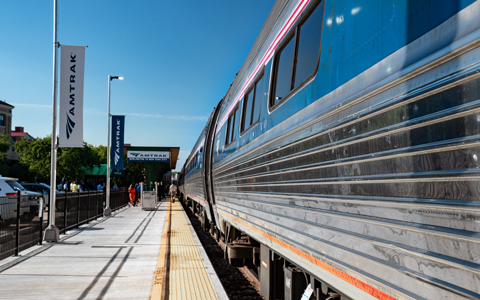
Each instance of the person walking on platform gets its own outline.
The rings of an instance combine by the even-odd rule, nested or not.
[[[130,204],[133,208],[134,205],[136,193],[136,190],[132,183],[128,188],[130,203]]]
[[[160,199],[161,201],[164,197],[165,199],[164,189],[163,182],[161,181],[158,187],[159,191]]]
[[[139,183],[136,188],[137,194],[137,201],[136,203],[140,204],[141,202],[141,183]]]
[[[172,203],[176,202],[175,201],[176,194],[177,192],[177,187],[172,183],[174,182],[172,182],[169,189],[169,192]]]

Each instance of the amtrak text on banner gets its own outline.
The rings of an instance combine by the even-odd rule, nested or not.
[[[167,151],[136,151],[130,150],[128,151],[127,152],[127,159],[128,161],[137,162],[145,162],[149,161],[154,162],[169,162],[169,154],[171,154]]]
[[[112,115],[112,126],[111,130],[112,134],[111,139],[111,170],[124,170],[124,126],[125,116],[118,116]]]
[[[83,104],[84,76],[85,46],[61,46],[60,73],[60,100],[59,119],[60,123],[59,136],[59,147],[83,147]]]

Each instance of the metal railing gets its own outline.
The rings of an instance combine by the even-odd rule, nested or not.
[[[0,197],[0,260],[13,255],[18,255],[18,253],[38,243],[42,244],[43,218],[43,213],[39,213],[41,207],[43,202],[39,197],[22,196],[18,192],[17,196]]]
[[[42,244],[43,236],[43,231],[48,225],[47,220],[44,220],[43,203],[42,199],[29,199],[29,196],[18,196],[0,197],[0,260],[13,255],[18,256],[18,253],[36,244]],[[65,231],[74,228],[103,216],[103,211],[105,203],[105,199],[103,191],[90,191],[88,192],[73,192],[57,193],[56,198],[55,224],[59,229],[60,233],[65,233]],[[111,191],[110,198],[110,207],[112,211],[117,210],[128,205],[129,201],[128,192],[125,188],[117,190]]]
[[[73,228],[77,228],[81,225],[89,222],[103,216],[103,211],[105,204],[105,196],[103,191],[87,191],[85,192],[69,192],[57,193],[56,198],[55,224],[60,233],[65,233],[65,231]],[[112,190],[110,194],[110,207],[112,211],[127,206],[129,202],[128,193],[127,189],[123,188],[118,190]]]

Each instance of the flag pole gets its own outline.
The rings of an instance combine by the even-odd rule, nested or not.
[[[53,98],[52,103],[53,108],[52,129],[51,158],[50,190],[49,209],[49,226],[45,229],[44,240],[48,242],[58,242],[59,238],[59,229],[55,225],[55,213],[56,191],[56,171],[57,149],[57,132],[56,128],[57,118],[57,79],[57,55],[59,44],[57,41],[57,0],[54,0],[54,30],[53,39],[54,43],[53,54]]]

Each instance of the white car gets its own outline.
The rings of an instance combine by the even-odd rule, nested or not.
[[[17,192],[20,191],[21,199],[20,211],[20,215],[23,216],[27,215],[30,217],[34,217],[38,213],[39,209],[39,204],[37,200],[43,195],[39,193],[28,191],[22,186],[17,182],[19,180],[17,178],[5,177],[0,177],[0,220],[8,220],[16,218],[17,209],[16,200]]]

